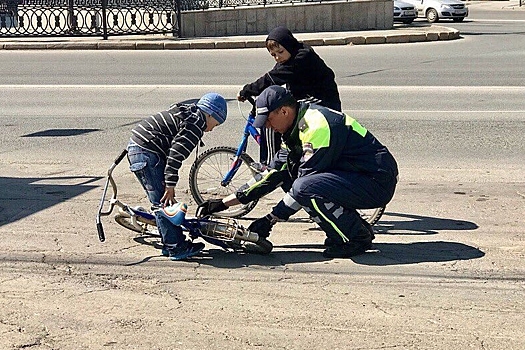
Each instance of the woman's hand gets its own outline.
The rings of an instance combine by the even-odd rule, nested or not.
[[[237,100],[241,102],[245,102],[246,101],[246,97],[242,96],[240,92],[239,92],[237,96]]]

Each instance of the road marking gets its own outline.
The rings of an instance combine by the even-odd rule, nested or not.
[[[525,20],[504,19],[477,19],[468,17],[465,19],[468,19],[468,22],[525,22]]]
[[[221,90],[226,89],[234,89],[239,90],[242,84],[236,85],[164,85],[117,85],[95,84],[74,84],[59,85],[53,84],[31,85],[7,84],[0,85],[0,89],[57,89],[146,89],[165,88],[172,89],[192,89],[196,90],[205,89]],[[407,92],[416,91],[471,91],[475,92],[488,91],[495,91],[516,92],[525,91],[525,86],[372,86],[350,85],[338,85],[340,91],[348,90],[349,91],[357,90],[362,91],[403,91]]]
[[[445,113],[449,114],[456,113],[477,113],[475,114],[484,113],[524,113],[525,110],[414,110],[416,109],[408,110],[393,109],[387,110],[389,109],[363,109],[359,110],[351,109],[345,109],[344,110],[349,112],[362,113],[366,113],[370,112],[377,113],[397,113],[401,112],[412,113]]]

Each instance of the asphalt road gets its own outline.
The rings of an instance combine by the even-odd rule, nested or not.
[[[104,221],[108,241],[98,243],[94,222],[105,171],[126,141],[133,123],[175,100],[189,99],[214,89],[233,99],[239,86],[257,76],[253,68],[263,71],[272,64],[262,50],[235,50],[223,52],[54,52],[0,53],[5,81],[1,82],[0,189],[0,349],[303,349],[460,349],[524,349],[525,249],[523,209],[525,198],[524,172],[525,95],[523,70],[515,69],[515,58],[525,54],[523,41],[513,33],[498,42],[492,35],[469,35],[455,42],[324,48],[317,50],[336,71],[346,111],[361,121],[393,151],[400,163],[400,183],[395,197],[377,228],[376,247],[379,251],[350,259],[327,260],[321,257],[323,235],[300,213],[292,222],[278,224],[271,236],[276,248],[269,257],[227,254],[209,245],[204,255],[191,262],[172,262],[160,256],[153,240],[133,236],[108,219]],[[236,144],[243,118],[232,99],[227,125],[206,136],[206,145]],[[123,166],[116,169],[121,198],[134,203],[146,203],[137,182]],[[281,194],[277,193],[262,201],[249,219],[264,215]],[[185,181],[181,181],[178,198],[190,201]]]

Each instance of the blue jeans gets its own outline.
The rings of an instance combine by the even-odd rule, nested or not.
[[[155,153],[142,148],[132,141],[130,141],[127,148],[128,152],[128,158],[130,165],[130,170],[134,173],[144,189],[152,205],[160,207],[161,205],[160,200],[164,194],[165,190],[164,172],[166,164],[166,160]],[[184,249],[187,245],[185,236],[182,231],[183,228],[173,225],[170,221],[155,213],[157,226],[161,235],[164,246],[171,249]]]
[[[186,237],[183,232],[182,228],[173,224],[165,217],[160,214],[161,209],[155,211],[155,216],[158,229],[161,235],[163,246],[171,250],[179,250],[186,249],[188,245],[186,241]]]
[[[132,141],[130,141],[127,148],[128,152],[128,158],[130,165],[130,169],[135,175],[144,189],[151,203],[156,206],[160,206],[160,201],[165,191],[164,172],[166,165],[166,160],[155,153],[142,148]]]

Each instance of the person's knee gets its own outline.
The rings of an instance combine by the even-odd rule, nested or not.
[[[291,191],[291,195],[301,206],[306,207],[310,206],[311,198],[315,195],[311,190],[310,181],[308,181],[303,178],[298,178],[293,182]]]

